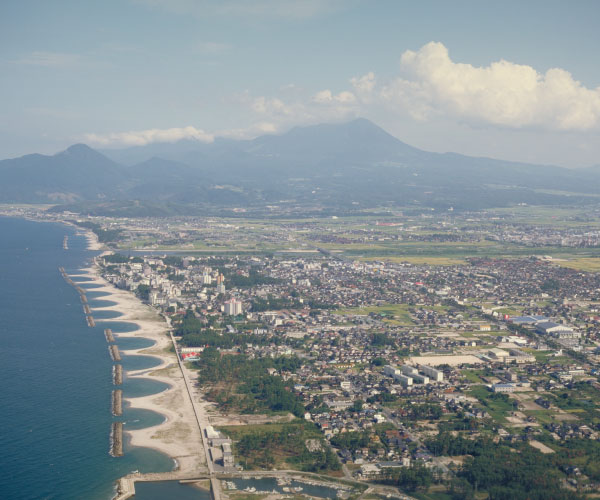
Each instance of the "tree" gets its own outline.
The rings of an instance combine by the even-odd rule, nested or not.
[[[364,402],[362,400],[358,399],[359,400],[354,400],[353,403],[352,408],[354,412],[358,412],[361,410],[362,410]]]
[[[150,286],[146,285],[140,284],[136,290],[135,294],[143,300],[148,301],[149,299],[149,294],[151,289]]]

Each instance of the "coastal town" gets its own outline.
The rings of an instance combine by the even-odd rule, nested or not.
[[[597,247],[598,228],[582,226],[577,230],[519,223],[500,224],[496,234],[485,222],[481,230],[464,230],[474,222],[453,218],[426,228],[378,220],[366,227],[344,224],[284,223],[261,230],[259,223],[251,236],[232,221],[170,221],[171,230],[161,221],[133,221],[109,226],[128,241],[155,239],[152,245],[197,246],[198,235],[212,234],[216,249],[233,240],[240,253],[175,253],[118,251],[99,259],[103,277],[118,288],[130,291],[164,315],[172,326],[178,356],[196,380],[200,395],[210,403],[210,424],[205,430],[210,460],[219,471],[293,469],[323,473],[371,484],[393,484],[407,492],[453,489],[467,496],[471,487],[464,470],[465,450],[475,446],[527,450],[556,465],[555,487],[570,493],[598,490],[598,389],[600,276],[564,264],[565,250]],[[463,262],[434,265],[412,259],[352,258],[358,244],[370,247],[400,240],[404,242],[453,243],[507,242],[525,251],[511,255],[468,256]],[[288,439],[277,435],[285,428],[297,446],[291,454]],[[266,246],[263,252],[241,250],[258,241]],[[567,458],[575,449],[582,454],[576,466]]]
[[[71,220],[79,227],[105,239],[111,249],[94,258],[98,277],[106,288],[149,306],[164,325],[160,346],[176,359],[144,373],[161,377],[169,366],[181,371],[180,395],[190,394],[189,414],[198,422],[198,429],[188,435],[188,452],[196,457],[184,465],[186,480],[211,481],[211,490],[227,498],[309,495],[300,479],[333,489],[335,496],[439,498],[472,498],[477,490],[494,491],[494,480],[481,471],[482,462],[517,457],[498,468],[508,476],[517,467],[550,471],[534,479],[557,498],[580,498],[600,490],[600,392],[600,275],[595,270],[598,227],[593,217],[568,230],[559,220],[535,224],[492,216],[452,215],[443,221],[399,216],[364,220],[294,221],[107,219]],[[526,473],[510,481],[514,491],[526,491],[533,477]],[[278,481],[263,490],[243,481],[266,476]],[[145,477],[133,474],[128,481],[143,481]]]

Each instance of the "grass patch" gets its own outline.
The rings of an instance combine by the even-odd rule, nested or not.
[[[409,312],[409,306],[402,304],[387,304],[389,305],[377,306],[373,306],[358,308],[341,309],[333,312],[336,314],[345,315],[366,315],[373,313],[386,316],[388,321],[404,325],[410,325],[414,324]]]
[[[477,398],[485,409],[492,417],[496,421],[503,424],[506,423],[506,414],[514,410],[513,401],[506,395],[489,391],[487,387],[483,386],[477,386],[472,388],[469,392],[473,397]]]
[[[552,358],[552,354],[556,351],[551,350],[543,351],[527,348],[523,348],[522,350],[533,355],[538,363],[545,363],[550,359]]]
[[[468,370],[463,370],[461,373],[469,382],[477,384],[483,384],[485,383],[478,375],[475,371],[466,369]]]
[[[562,267],[565,267],[581,271],[598,272],[600,271],[600,258],[587,258],[583,257],[578,259],[566,260],[554,261],[554,263]]]
[[[525,415],[534,417],[540,424],[549,424],[557,421],[554,419],[555,411],[551,410],[524,410],[523,412]]]

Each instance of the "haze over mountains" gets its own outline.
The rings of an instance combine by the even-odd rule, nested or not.
[[[358,119],[347,123],[297,127],[282,135],[269,135],[250,140],[217,139],[209,144],[193,141],[155,144],[118,150],[97,151],[83,144],[75,145],[53,156],[33,154],[14,159],[0,161],[0,202],[67,204],[70,208],[98,212],[110,212],[134,200],[146,207],[153,206],[159,216],[161,208],[184,213],[187,207],[225,206],[241,207],[277,204],[348,209],[388,206],[402,207],[415,205],[438,208],[473,209],[522,203],[535,204],[579,204],[593,202],[600,193],[600,167],[576,170],[470,157],[452,153],[441,154],[426,152],[405,144],[366,119]]]

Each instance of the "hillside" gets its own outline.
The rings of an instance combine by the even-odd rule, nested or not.
[[[428,206],[438,208],[472,209],[521,203],[538,204],[581,204],[596,200],[600,193],[600,169],[594,168],[576,170],[472,157],[451,153],[440,154],[423,151],[404,143],[364,118],[346,123],[296,127],[284,134],[262,136],[250,141],[219,139],[210,144],[188,141],[98,152],[81,143],[53,156],[31,155],[0,162],[0,202],[60,203],[82,203],[91,208],[90,203],[113,208],[126,205],[132,200],[148,204],[177,207],[185,212],[185,207],[229,206],[257,206],[283,203],[291,206],[337,208],[392,206]]]

